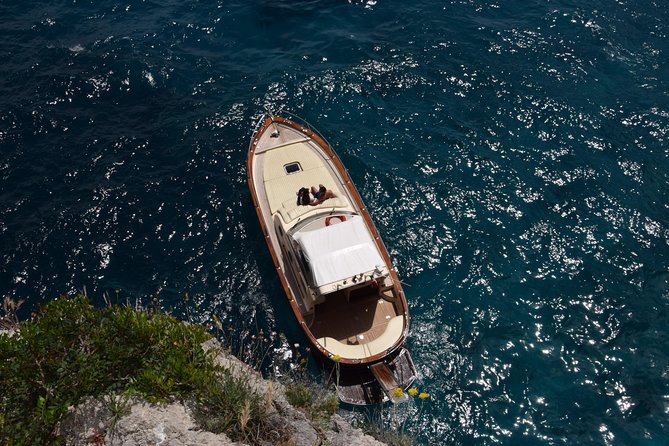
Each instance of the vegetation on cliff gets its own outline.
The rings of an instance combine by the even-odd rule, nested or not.
[[[263,432],[263,399],[251,390],[244,380],[234,376],[213,360],[212,354],[204,351],[201,344],[212,337],[203,327],[184,323],[169,315],[125,306],[111,305],[97,310],[85,295],[71,297],[62,297],[41,306],[28,321],[18,322],[12,309],[13,303],[5,301],[4,325],[13,325],[13,336],[0,335],[0,416],[0,444],[8,445],[60,443],[64,440],[55,435],[54,428],[70,407],[78,404],[87,396],[100,397],[111,405],[110,410],[119,415],[125,409],[117,396],[138,396],[157,402],[175,398],[188,401],[196,417],[206,421],[207,430],[224,433],[233,439],[254,443],[259,432]]]
[[[91,397],[99,402],[112,417],[107,423],[107,428],[129,413],[132,401],[141,400],[158,403],[179,400],[187,406],[201,430],[224,434],[232,440],[248,444],[293,444],[295,431],[287,429],[286,420],[277,419],[272,382],[262,391],[251,378],[252,373],[227,368],[220,355],[223,351],[241,358],[258,369],[268,353],[267,338],[253,336],[253,341],[226,340],[223,347],[210,348],[213,336],[202,326],[186,323],[166,314],[148,309],[107,304],[104,308],[95,308],[84,294],[73,297],[64,296],[40,306],[27,321],[19,321],[16,315],[20,304],[6,298],[0,312],[0,360],[0,445],[64,444],[66,439],[59,436],[58,424],[77,406],[86,407]],[[330,435],[333,415],[338,409],[338,401],[332,389],[315,383],[306,372],[307,357],[301,357],[298,351],[281,386],[285,401],[305,416],[323,439]],[[406,446],[417,444],[414,436],[405,431],[403,417],[392,404],[390,422],[385,422],[382,416],[384,409],[380,406],[377,418],[370,419],[362,429],[389,445]],[[87,439],[90,444],[106,444],[105,437],[109,432],[97,431]],[[422,403],[430,396],[410,388],[408,393]],[[219,320],[215,318],[218,335],[225,332]]]

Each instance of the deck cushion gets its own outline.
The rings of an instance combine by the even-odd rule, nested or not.
[[[317,209],[340,208],[344,208],[348,206],[347,201],[342,197],[337,196],[333,198],[325,200],[324,202],[319,205],[313,206],[298,206],[296,203],[296,199],[291,199],[284,201],[278,211],[286,224],[304,215],[313,210]]]
[[[264,153],[264,157],[263,180],[266,182],[278,178],[282,178],[287,175],[284,167],[288,164],[298,162],[304,172],[308,171],[323,165],[324,161],[306,142],[299,142],[272,149]]]
[[[345,208],[349,206],[348,201],[338,186],[338,182],[325,164],[326,160],[309,145],[314,143],[301,141],[276,148],[263,153],[263,182],[271,214],[279,213],[286,224],[291,222],[308,213],[317,209],[338,208]],[[317,206],[298,206],[296,192],[303,187],[318,187],[319,184],[323,184],[334,193],[335,197],[327,200]],[[301,170],[290,174],[286,172],[285,167],[288,163],[300,163]]]
[[[402,335],[404,324],[404,317],[400,315],[394,317],[389,321],[383,334],[376,339],[365,344],[349,345],[330,337],[322,337],[316,341],[327,350],[331,355],[338,355],[345,359],[363,359],[378,354],[383,353],[394,345]]]

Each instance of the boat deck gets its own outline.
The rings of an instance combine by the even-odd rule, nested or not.
[[[345,185],[328,155],[312,140],[297,130],[280,126],[275,126],[279,136],[273,139],[262,138],[266,145],[258,144],[254,159],[254,178],[261,208],[268,221],[268,227],[272,226],[270,219],[274,222],[274,217],[278,215],[286,233],[299,221],[316,214],[336,210],[355,211]],[[317,187],[321,183],[334,193],[333,197],[316,206],[298,206],[296,193],[302,187]]]
[[[383,335],[390,320],[398,315],[393,303],[381,297],[376,293],[357,295],[353,293],[349,296],[348,300],[343,290],[329,295],[324,303],[316,305],[314,317],[311,324],[310,329],[316,338],[330,337],[349,345],[363,344],[375,340]]]
[[[349,176],[339,159],[324,139],[301,124],[276,116],[262,117],[251,141],[247,163],[247,177],[263,232],[292,308],[303,330],[325,361],[326,367],[336,365],[341,372],[338,393],[341,400],[353,404],[369,404],[386,400],[389,385],[405,388],[414,380],[416,374],[409,353],[403,347],[409,324],[406,300],[388,254]],[[322,260],[317,243],[308,237],[309,232],[321,230],[329,222],[336,227],[345,222],[354,223],[359,216],[365,223],[365,229],[371,237],[369,246],[381,255],[380,261],[373,262],[373,269],[356,264],[351,267],[356,271],[341,275],[339,269],[324,267],[320,269],[310,268],[318,261],[339,260],[333,254]],[[316,206],[298,206],[296,193],[302,187],[311,187],[322,184],[334,193],[333,197]],[[337,271],[335,282],[320,279],[327,276],[324,272]],[[307,243],[309,256],[305,257],[301,243]],[[385,392],[378,380],[381,375],[385,384]],[[315,284],[333,285],[326,290]],[[339,252],[332,248],[324,252]],[[376,282],[367,284],[368,278]]]

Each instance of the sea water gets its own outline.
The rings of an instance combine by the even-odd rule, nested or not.
[[[385,422],[429,445],[669,445],[669,97],[669,9],[660,1],[364,1],[71,1],[47,2],[2,1],[0,15],[0,294],[25,300],[26,315],[40,303],[85,289],[94,301],[144,302],[158,295],[164,309],[209,325],[215,315],[235,330],[259,329],[285,334],[288,346],[305,343],[287,304],[264,241],[246,184],[245,155],[253,126],[265,108],[297,113],[319,129],[340,155],[370,211],[404,283],[412,318],[408,344],[420,375],[415,387],[431,397],[378,411]],[[343,415],[360,422],[366,413],[343,408]]]

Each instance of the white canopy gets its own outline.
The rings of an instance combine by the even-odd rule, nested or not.
[[[316,287],[351,278],[362,273],[366,273],[384,267],[384,263],[361,217],[350,217],[347,221],[331,225],[320,229],[295,233],[294,238],[299,244],[309,264]]]

